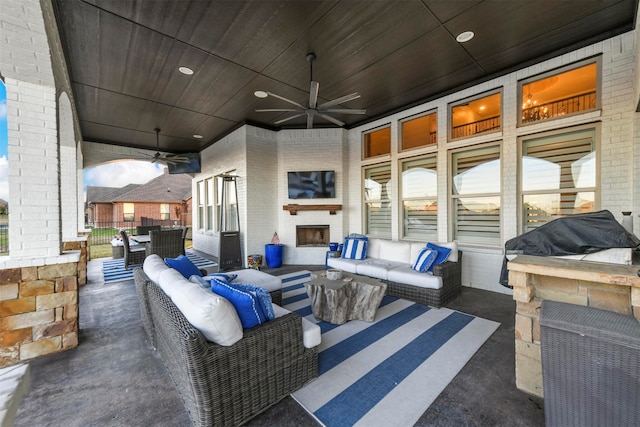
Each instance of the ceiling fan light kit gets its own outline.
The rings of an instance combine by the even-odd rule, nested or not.
[[[275,121],[274,124],[281,124],[305,115],[307,116],[307,129],[312,129],[315,116],[318,116],[338,126],[342,127],[345,123],[332,116],[331,114],[366,114],[366,110],[361,109],[333,108],[338,105],[353,100],[360,98],[360,94],[356,92],[327,102],[319,105],[317,103],[319,92],[319,83],[313,80],[313,61],[318,57],[313,53],[308,53],[306,57],[310,67],[310,85],[308,106],[306,106],[282,96],[266,91],[258,90],[253,93],[258,98],[274,97],[290,104],[294,107],[286,108],[260,109],[254,110],[257,112],[288,112],[292,114],[282,119]]]

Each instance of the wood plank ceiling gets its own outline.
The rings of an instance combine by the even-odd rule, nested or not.
[[[289,108],[287,103],[272,97],[261,99],[254,97],[254,90],[268,91],[305,104],[309,99],[310,72],[306,54],[314,51],[313,78],[320,83],[319,104],[356,91],[363,96],[340,107],[366,109],[367,115],[335,115],[348,129],[404,108],[489,79],[557,55],[633,29],[638,0],[496,1],[468,0],[451,1],[431,0],[376,1],[372,0],[284,1],[52,0],[69,69],[84,141],[156,150],[155,127],[161,128],[160,151],[183,152],[199,151],[245,122],[277,130],[273,123],[288,113],[256,113],[255,108]],[[476,37],[465,44],[456,43],[455,36],[470,29]],[[287,128],[305,128],[306,116],[286,122]],[[178,72],[178,66],[187,66],[195,72],[191,77]],[[313,127],[334,126],[318,118]],[[202,139],[193,138],[194,134],[204,135]]]

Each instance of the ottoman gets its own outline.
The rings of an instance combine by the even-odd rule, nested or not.
[[[226,272],[224,274],[237,274],[237,278],[233,281],[239,283],[255,285],[263,288],[270,293],[273,303],[280,305],[282,304],[282,282],[280,278],[251,268],[246,269]]]

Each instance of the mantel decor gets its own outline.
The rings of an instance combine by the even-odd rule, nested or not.
[[[337,211],[342,210],[342,205],[338,204],[314,204],[308,205],[290,204],[288,205],[283,205],[283,210],[289,211],[290,215],[297,215],[297,211],[315,211],[328,210],[330,215],[335,215]]]

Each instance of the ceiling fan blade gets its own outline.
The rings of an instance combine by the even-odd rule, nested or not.
[[[313,118],[314,114],[312,113],[307,113],[307,129],[312,129],[313,127]]]
[[[346,102],[356,99],[360,98],[361,96],[359,93],[355,92],[354,93],[332,100],[318,106],[318,109],[324,109]]]
[[[270,92],[267,92],[269,96],[272,96],[276,98],[284,101],[294,105],[304,110],[307,108],[298,103],[287,98],[274,94]]]
[[[339,126],[344,126],[345,124],[345,123],[326,114],[321,113],[317,113],[319,116]]]
[[[366,110],[362,109],[324,109],[320,112],[327,113],[350,114],[366,114]]]
[[[259,112],[290,112],[301,111],[298,109],[257,109],[254,111]]]
[[[319,90],[319,83],[311,80],[310,91],[309,104],[309,108],[314,109],[316,108]]]
[[[300,113],[288,117],[284,119],[279,120],[274,122],[274,124],[280,124],[285,122],[296,118],[301,116],[305,114],[306,113]]]

